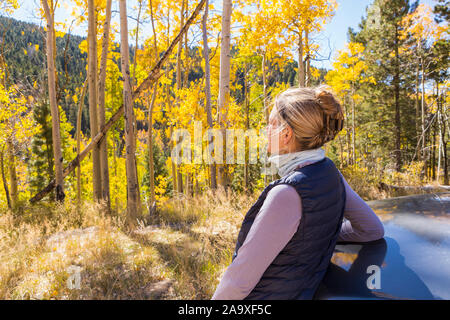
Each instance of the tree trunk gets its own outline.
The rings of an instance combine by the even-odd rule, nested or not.
[[[117,155],[116,157],[118,147],[114,138],[113,139],[113,155],[114,173],[114,177],[117,178]],[[119,195],[115,194],[115,200],[114,198],[115,207],[115,211],[118,212],[120,211],[118,200],[118,196]]]
[[[4,146],[0,154],[0,164],[1,168],[2,180],[5,192],[7,203],[9,209],[12,209],[12,206],[7,181],[5,174],[4,165]]]
[[[129,222],[133,225],[135,224],[135,220],[138,216],[139,203],[140,199],[138,191],[138,186],[135,156],[136,151],[135,140],[134,114],[131,87],[131,83],[129,65],[129,55],[128,34],[126,0],[120,0],[120,34],[121,40],[120,44],[121,58],[121,71],[123,79],[123,95],[124,115],[125,125],[126,157],[127,198],[127,215]]]
[[[351,132],[349,126],[348,121],[345,121],[346,133],[347,154],[347,165],[353,165],[351,154]],[[346,116],[345,117],[347,120],[349,117],[349,113],[348,108],[345,104],[344,107]],[[347,96],[347,100],[349,99]]]
[[[232,0],[223,0],[222,25],[222,34],[220,56],[220,74],[219,83],[218,106],[218,120],[223,136],[223,143],[222,154],[221,156],[224,162],[223,164],[219,166],[218,174],[219,178],[219,182],[225,189],[227,185],[225,152],[227,143],[225,134],[226,122],[226,112],[228,109],[229,104],[230,82],[230,60],[231,56],[230,51],[230,39],[231,35],[230,33],[232,6]]]
[[[207,27],[208,10],[209,2],[210,1],[206,0],[205,9],[202,21],[203,52],[203,56],[205,63],[205,97],[206,99],[205,104],[205,108],[207,115],[207,120],[209,128],[213,130],[213,123],[211,101],[211,95],[210,72],[209,53]],[[209,166],[210,170],[210,185],[213,190],[217,189],[216,170],[216,164],[211,161]],[[213,149],[213,140],[211,136],[211,140],[207,143],[210,151],[209,154],[211,154]]]
[[[88,78],[86,78],[86,79],[83,86],[78,108],[77,117],[76,140],[77,138],[77,156],[79,156],[81,151],[81,128],[82,114],[82,110],[84,105],[84,101],[85,97]],[[77,203],[79,207],[81,203],[81,163],[79,163],[77,167]]]
[[[302,30],[299,34],[298,45],[298,77],[299,87],[305,87],[305,67],[303,59],[304,50],[303,45],[303,32]]]
[[[14,144],[13,143],[12,138],[11,136],[7,138],[7,149],[8,157],[9,171],[10,189],[10,193],[11,207],[13,210],[17,208],[18,204],[18,186],[16,169],[15,158]]]
[[[49,8],[47,0],[41,0],[46,18],[47,24],[46,46],[47,56],[48,86],[50,107],[51,110],[52,122],[53,156],[54,156],[55,176],[56,200],[62,202],[64,201],[65,196],[64,192],[63,161],[61,147],[61,138],[60,131],[59,112],[56,97],[56,83],[55,79],[56,73],[55,69],[54,44],[54,18]]]
[[[174,197],[177,193],[177,174],[176,165],[172,158],[171,165],[172,187],[172,191]],[[171,104],[170,93],[170,87],[168,83],[167,82],[165,86],[166,96],[166,103],[169,114],[172,108]],[[173,125],[171,123],[169,130],[169,141],[168,145],[169,145],[171,150],[173,150],[175,146],[175,144],[172,138],[173,129]],[[170,35],[170,7],[169,5],[167,16],[168,16],[167,23],[167,34]],[[168,66],[165,70],[165,76],[168,80],[169,76],[169,70]],[[167,37],[167,45],[169,45],[169,37]],[[165,128],[164,127],[163,132],[164,133],[165,132]]]
[[[152,97],[151,101],[148,107],[148,148],[149,166],[149,170],[150,182],[149,180],[150,188],[150,196],[148,205],[149,213],[153,214],[156,208],[155,189],[154,165],[153,152],[153,124],[152,117],[154,104],[156,99],[157,89],[157,81],[154,85]],[[151,16],[151,22],[153,34],[153,42],[155,50],[155,62],[157,61],[158,57],[157,39],[156,30],[154,25],[154,21],[153,8],[152,0],[150,0],[149,4]]]
[[[176,76],[176,85],[178,91],[182,88],[181,75],[181,57],[183,44],[181,40],[178,45],[177,51]],[[184,23],[184,14],[185,0],[182,0],[182,2],[180,10],[180,29],[181,29]]]
[[[355,102],[353,97],[354,95],[354,90],[352,85],[352,95],[351,99],[352,111],[352,163],[355,164],[356,164],[356,150],[355,137],[356,133],[355,126],[356,128],[355,119],[355,112],[356,114],[355,106]]]
[[[106,5],[106,14],[103,26],[102,48],[101,55],[98,88],[98,115],[100,129],[106,124],[105,112],[105,90],[106,80],[107,58],[109,47],[109,38],[110,30],[111,10],[112,0],[107,0]],[[101,181],[101,187],[102,199],[105,203],[106,211],[109,213],[111,209],[110,196],[109,167],[108,160],[107,139],[107,135],[100,141],[99,151],[100,155]]]
[[[61,89],[59,85],[58,73],[56,69],[56,58],[57,54],[56,47],[56,34],[54,31],[54,9],[55,7],[54,0],[50,0],[50,13],[53,18],[53,54],[55,70],[55,93],[57,104],[61,97]]]
[[[419,94],[420,90],[419,79],[419,63],[417,63],[416,72],[415,82],[416,90],[416,102],[415,100],[416,108],[416,122],[415,120],[416,128],[417,144],[415,145],[419,146],[420,137],[421,135],[421,131],[420,126],[421,128],[420,113],[421,115],[420,108],[420,99]],[[421,157],[419,152],[419,156],[418,157],[420,162]]]
[[[261,68],[262,68],[263,88],[263,104],[265,119],[266,125],[270,124],[269,123],[269,113],[267,101],[267,89],[266,68],[266,53],[264,52],[262,56],[262,64]],[[268,174],[264,174],[264,185],[268,185]]]
[[[439,91],[439,84],[437,84],[437,97],[438,113],[440,125],[439,124],[440,130],[440,142],[442,145],[443,158],[444,178],[444,185],[449,185],[448,167],[447,146],[447,142],[445,138],[446,127],[446,123],[444,119],[444,113],[442,112],[442,108],[443,104],[439,103],[441,102]]]
[[[140,19],[142,8],[142,4],[143,0],[138,0],[139,4],[138,14],[137,21],[136,20],[137,25],[135,39],[134,65],[133,68],[133,77],[134,78],[130,79],[130,83],[132,90],[129,92],[132,92],[137,84],[137,80],[135,74],[136,69],[137,65],[137,57],[139,30],[140,23]],[[134,145],[137,146],[137,122],[134,112],[133,114],[133,125],[135,129],[134,132]],[[137,187],[137,192],[140,196],[140,192],[139,179],[138,172],[137,170],[138,166],[137,162],[138,158],[136,156],[135,159],[135,163],[137,182],[138,180]],[[140,207],[141,203],[139,201],[138,205],[139,205],[138,211],[140,212]]]
[[[97,23],[95,13],[95,7],[94,0],[88,0],[88,70],[89,106],[90,128],[92,138],[98,134],[99,130],[97,102]],[[100,158],[100,149],[96,147],[92,150],[93,170],[93,193],[94,201],[99,202],[102,198],[102,184]]]
[[[432,149],[433,155],[432,162],[433,170],[433,174],[431,178],[434,180],[436,179],[437,182],[440,183],[439,180],[441,169],[441,152],[442,152],[441,148],[442,144],[440,132],[439,132],[439,136],[438,155],[437,168],[437,172],[436,172],[434,163],[436,160],[435,150],[436,138],[436,128],[434,129],[433,138],[433,151]],[[439,131],[442,129],[439,125]],[[438,113],[439,113],[439,106],[438,108]],[[439,118],[439,114],[438,114],[438,118]]]
[[[311,81],[310,62],[310,57],[309,38],[309,33],[308,29],[305,29],[305,39],[306,57],[306,68],[305,75],[306,79],[305,82],[305,86],[308,87],[311,85]]]
[[[156,97],[157,91],[157,83],[155,83],[154,87],[151,101],[148,107],[148,148],[149,166],[149,170],[150,182],[149,180],[150,188],[150,196],[148,204],[149,212],[151,214],[153,214],[156,205],[155,200],[156,202],[155,195],[155,185],[154,170],[153,147],[152,127],[153,123],[152,118],[153,109]]]
[[[188,86],[189,88],[189,79],[188,79],[190,67],[189,45],[188,42],[188,32],[187,32],[184,34],[185,38],[185,63],[184,72],[183,87],[187,88]],[[186,1],[185,8],[185,14],[187,17],[188,13],[188,1]]]
[[[188,37],[188,33],[187,31],[184,35],[185,39],[184,41],[185,47],[185,58],[183,80],[183,88],[187,88],[189,83],[188,81],[188,77],[190,68],[189,57]],[[188,171],[186,174],[186,195],[189,195],[193,196],[194,189],[192,173]],[[187,15],[188,5],[188,1],[184,1],[185,3],[185,15]],[[183,21],[184,19],[184,14],[183,16]]]
[[[174,197],[177,194],[178,190],[178,184],[177,182],[178,178],[176,165],[174,161],[174,159],[172,159],[171,163],[171,167],[173,187],[173,193]],[[168,84],[166,84],[166,103],[168,107],[169,110],[171,110],[170,92],[170,88]],[[172,139],[173,129],[173,125],[171,123],[170,127],[169,132],[171,146],[172,151],[174,149],[176,144]],[[166,77],[168,77],[168,69],[166,69]]]
[[[190,179],[190,175],[188,171],[185,176],[185,192],[186,196],[189,196],[190,192],[191,194]]]
[[[425,148],[426,144],[425,113],[425,75],[424,71],[423,60],[421,60],[421,69],[422,77],[421,81],[422,87],[421,111],[422,117],[421,121],[422,129],[422,149],[421,147],[422,155],[423,167],[423,171],[425,174],[425,176],[429,176],[427,174],[427,152]]]
[[[245,65],[244,76],[244,102],[245,106],[246,124],[246,130],[250,129],[249,128],[250,123],[249,118],[249,105],[248,94],[247,73],[247,64]],[[248,144],[246,140],[245,146],[245,150],[246,154],[245,153],[244,172],[244,189],[246,192],[249,188],[249,142]]]
[[[181,69],[181,59],[182,49],[183,45],[181,40],[178,45],[177,55],[176,70],[176,89],[179,90],[182,88]],[[183,177],[178,167],[177,169],[177,192],[181,194],[182,192],[183,194]],[[184,24],[184,14],[185,0],[182,0],[182,3],[180,11],[180,30]],[[180,104],[180,100],[177,94],[176,102],[178,106]]]
[[[395,108],[395,117],[394,122],[395,130],[394,128],[395,136],[395,151],[396,171],[400,172],[402,165],[401,142],[401,129],[400,106],[400,76],[399,53],[398,37],[399,38],[398,32],[398,28],[396,25],[395,34],[395,63],[394,86]]]
[[[140,20],[142,8],[142,1],[144,0],[138,0],[139,5],[138,10],[138,14],[136,22],[136,27],[135,42],[135,46],[133,66],[132,89],[133,88],[134,89],[137,84],[136,72],[137,62],[137,57],[139,30],[140,24]]]

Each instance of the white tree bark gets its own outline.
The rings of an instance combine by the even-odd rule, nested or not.
[[[110,23],[111,17],[111,10],[112,0],[107,0],[106,5],[106,14],[103,29],[102,48],[101,55],[99,79],[98,86],[98,115],[100,129],[106,124],[105,114],[105,90],[106,78],[107,58],[109,46]],[[108,159],[107,140],[107,135],[101,140],[99,148],[100,156],[101,180],[102,190],[102,198],[105,203],[107,212],[110,212],[110,194],[109,171]]]
[[[209,51],[207,33],[207,27],[208,7],[210,1],[206,0],[205,6],[205,10],[202,21],[203,50],[203,55],[205,62],[205,97],[206,95],[205,107],[207,115],[207,120],[209,128],[213,130],[213,123],[211,103],[210,67],[209,58]],[[216,166],[213,162],[210,165],[210,171],[211,189],[217,189],[216,172]],[[212,150],[213,146],[212,141],[210,141],[209,146]],[[212,153],[210,150],[210,154]]]
[[[304,52],[303,43],[303,31],[301,31],[299,35],[298,44],[298,77],[299,87],[305,87],[305,67],[303,59]]]
[[[84,102],[88,81],[87,77],[82,88],[81,96],[80,97],[77,115],[76,140],[77,138],[77,154],[79,157],[79,155],[81,151],[81,129],[82,113]],[[79,163],[77,167],[77,203],[79,207],[81,203],[81,164]]]
[[[55,171],[56,200],[62,202],[65,196],[64,192],[63,169],[63,161],[61,147],[61,140],[60,129],[59,112],[56,97],[55,65],[54,48],[54,26],[53,7],[51,11],[47,1],[48,0],[41,0],[47,23],[46,46],[47,60],[48,82],[49,100],[52,119],[52,130],[53,148]]]
[[[225,133],[226,123],[226,110],[228,110],[229,103],[230,83],[230,60],[231,56],[230,51],[230,41],[231,35],[230,31],[231,25],[232,0],[223,0],[222,27],[222,33],[220,57],[220,71],[219,84],[218,107],[218,121],[223,134],[223,138],[224,144],[222,157],[225,159],[226,141]],[[227,183],[226,178],[226,165],[219,165],[218,176],[220,185],[226,187]]]
[[[129,64],[128,28],[127,23],[127,19],[126,0],[120,0],[120,33],[121,41],[120,45],[121,57],[121,69],[123,80],[123,100],[124,108],[125,130],[126,152],[126,165],[127,187],[127,212],[128,218],[131,224],[134,224],[138,214],[140,198],[138,190],[138,183],[136,166],[135,151],[136,149],[134,135],[135,137],[134,117],[130,75]]]
[[[96,37],[97,33],[97,26],[95,14],[95,7],[94,0],[88,0],[88,82],[89,104],[90,129],[92,138],[98,134],[99,130],[97,103],[97,41]],[[100,155],[100,148],[94,148],[92,152],[93,166],[93,193],[95,201],[99,201],[102,199],[102,195]]]

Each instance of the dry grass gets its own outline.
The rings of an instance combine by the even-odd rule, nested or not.
[[[436,181],[430,180],[425,180],[421,175],[423,163],[415,161],[410,164],[404,164],[402,172],[398,172],[392,169],[388,169],[381,171],[376,171],[363,167],[359,167],[358,165],[348,166],[341,171],[350,186],[366,201],[383,199],[395,197],[436,192],[443,192],[444,190],[439,188],[440,184]],[[390,188],[385,186],[397,186],[400,188]]]
[[[71,204],[51,206],[37,206],[25,208],[18,212],[0,211],[0,299],[210,299],[225,268],[229,265],[238,229],[246,210],[256,198],[243,195],[236,197],[219,190],[214,196],[210,191],[191,199],[183,197],[166,202],[154,216],[144,218],[135,230],[127,230],[122,213],[114,216],[102,215],[100,206],[85,202],[80,211]],[[80,282],[79,288],[70,286],[78,271]]]
[[[246,211],[256,199],[255,196],[240,195],[236,196],[219,189],[215,194],[209,191],[202,195],[191,198],[181,198],[170,200],[150,222],[153,227],[142,228],[135,233],[139,239],[145,243],[150,244],[158,250],[162,259],[167,262],[174,277],[174,288],[179,298],[188,299],[210,299],[224,271],[231,261],[231,257],[241,222]]]

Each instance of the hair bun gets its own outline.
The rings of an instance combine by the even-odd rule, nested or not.
[[[334,119],[344,119],[342,109],[340,103],[332,92],[328,87],[329,86],[321,85],[316,89],[316,96],[317,102],[321,107],[324,113]]]
[[[278,94],[273,101],[273,108],[270,116],[274,117],[283,124],[285,124],[292,128],[300,150],[307,150],[319,148],[325,143],[334,139],[339,132],[343,129],[344,117],[340,102],[335,96],[333,91],[328,85],[323,84],[317,87],[292,87]]]
[[[323,129],[319,135],[321,139],[322,137],[324,143],[333,140],[334,138],[343,128],[344,116],[341,105],[338,100],[327,85],[321,85],[316,88],[316,96],[317,102],[320,106],[323,112],[323,119],[324,125]]]

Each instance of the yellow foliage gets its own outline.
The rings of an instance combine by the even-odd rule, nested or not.
[[[364,47],[361,43],[357,43],[349,42],[344,50],[339,50],[336,60],[333,64],[333,69],[328,72],[325,77],[327,84],[331,86],[336,93],[342,98],[348,95],[355,103],[359,103],[362,97],[355,92],[358,85],[365,83],[371,83],[376,84],[374,77],[368,77],[364,74],[368,67],[363,59]]]

